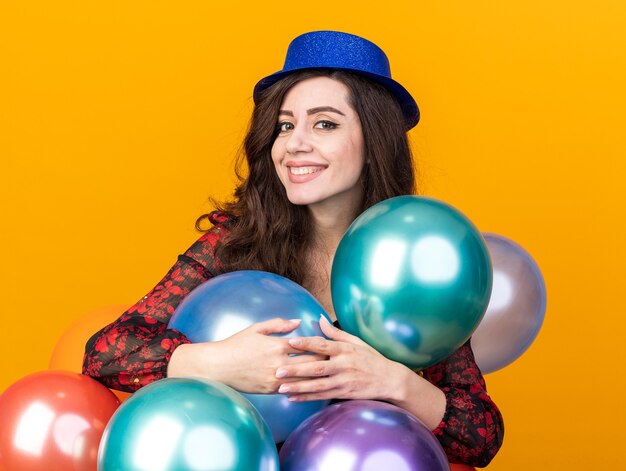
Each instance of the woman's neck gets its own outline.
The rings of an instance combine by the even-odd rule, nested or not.
[[[327,253],[334,255],[335,250],[344,234],[350,225],[358,215],[358,211],[362,203],[363,196],[363,192],[361,188],[357,191],[350,191],[318,203],[309,205],[307,207],[312,219],[313,225],[312,241],[315,248],[324,250]]]
[[[313,236],[312,240],[314,249],[322,250],[332,257],[341,239],[355,217],[354,211],[340,211],[326,212],[316,211],[312,208],[309,208],[313,221]]]
[[[313,221],[313,231],[311,243],[307,252],[305,261],[307,268],[303,286],[312,293],[321,304],[332,320],[337,320],[333,308],[330,289],[330,281],[332,265],[336,250],[342,237],[354,218],[353,214],[337,212],[316,212],[309,207]]]

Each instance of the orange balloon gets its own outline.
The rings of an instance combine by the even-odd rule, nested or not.
[[[120,401],[120,402],[124,402],[132,393],[118,390],[110,389],[111,393],[112,391]]]
[[[2,422],[0,429],[0,457],[2,469],[26,471],[96,471],[98,449],[105,426],[121,402],[108,388],[93,379],[76,373],[61,371],[45,371],[26,376],[9,387],[0,397],[0,415]]]
[[[475,471],[477,470],[473,467],[468,465],[452,463],[450,465],[450,470],[453,471]]]
[[[49,364],[49,369],[54,370],[64,370],[78,373],[82,373],[82,364],[85,346],[90,337],[98,331],[118,318],[128,307],[124,305],[113,305],[103,307],[90,311],[75,321],[62,335],[57,342],[52,353]],[[123,391],[112,390],[122,402],[131,394]]]

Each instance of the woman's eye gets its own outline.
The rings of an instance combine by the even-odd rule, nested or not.
[[[281,122],[276,125],[277,132],[279,132],[280,133],[289,131],[293,129],[293,124],[289,122]]]
[[[331,121],[326,120],[322,120],[315,124],[315,128],[319,129],[328,130],[335,129],[338,125],[335,123]]]

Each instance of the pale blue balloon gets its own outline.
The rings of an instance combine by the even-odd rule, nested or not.
[[[321,315],[331,322],[323,307],[307,290],[287,278],[271,273],[260,271],[245,270],[222,274],[202,284],[189,294],[174,313],[169,323],[169,328],[174,328],[185,334],[191,342],[210,342],[222,340],[256,323],[279,317],[289,319],[301,319],[301,325],[289,334],[273,334],[280,337],[313,336],[324,336],[318,323]],[[291,432],[305,419],[328,405],[330,401],[289,402],[287,396],[282,394],[243,394],[259,411],[268,424],[277,443],[284,441]]]

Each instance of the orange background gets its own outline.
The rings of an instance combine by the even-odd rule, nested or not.
[[[626,101],[626,4],[619,0],[579,1],[439,1],[255,2],[251,4],[196,1],[95,2],[6,0],[0,4],[0,195],[2,201],[0,391],[28,373],[47,368],[56,341],[75,320],[94,308],[116,304],[129,305],[145,294],[197,237],[193,227],[196,216],[210,209],[207,196],[227,197],[233,188],[232,159],[241,141],[252,104],[251,91],[256,80],[280,68],[288,42],[299,33],[316,29],[337,29],[362,35],[381,45],[391,58],[394,76],[414,94],[422,110],[422,123],[411,133],[424,193],[446,200],[466,213],[481,230],[505,235],[521,244],[534,256],[545,276],[549,298],[545,325],[530,350],[514,364],[487,377],[489,389],[506,417],[506,444],[488,469],[513,471],[531,469],[618,469],[624,422],[623,373],[624,308],[621,295],[626,265],[623,180],[626,175],[624,133]]]

